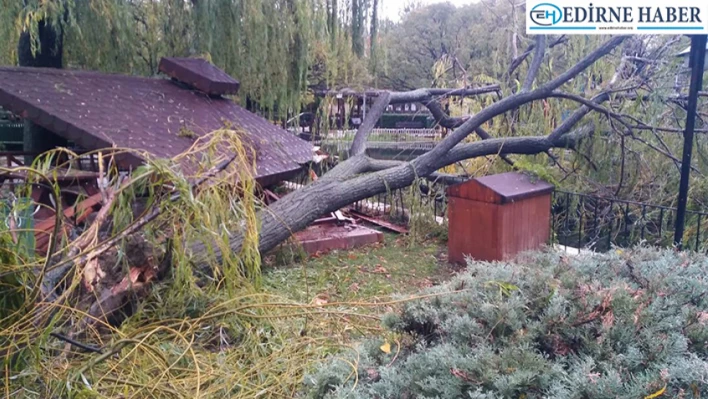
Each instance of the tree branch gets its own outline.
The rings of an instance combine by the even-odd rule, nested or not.
[[[488,155],[522,154],[529,155],[542,153],[554,148],[575,148],[580,140],[592,134],[595,127],[593,123],[589,123],[571,132],[557,135],[555,139],[550,139],[550,136],[529,136],[502,138],[492,138],[488,140],[460,144],[456,146],[444,157],[436,161],[435,165],[438,169],[451,164],[465,160]],[[402,166],[407,163],[403,161],[383,160],[371,160],[369,164],[369,171],[380,171]],[[557,128],[553,133],[557,133]]]
[[[470,116],[452,118],[443,110],[441,105],[435,100],[430,101],[422,104],[427,107],[437,122],[442,126],[449,129],[453,129],[462,125]],[[475,132],[481,139],[486,140],[493,137],[484,129],[480,126],[475,129]],[[508,164],[512,166],[514,165],[513,161],[503,154],[501,158]]]
[[[536,43],[532,43],[518,58],[513,59],[505,75],[505,76],[510,77],[513,73],[523,62],[532,52],[536,45]],[[567,43],[568,39],[565,35],[561,36],[548,46],[548,50],[560,44]]]
[[[534,57],[533,59],[524,83],[521,89],[521,92],[528,92],[531,88],[536,77],[539,71],[545,54],[546,46],[546,35],[538,35],[536,38],[536,47]]]
[[[391,96],[391,92],[383,92],[382,91],[367,114],[363,122],[359,127],[353,141],[350,151],[350,156],[354,156],[365,153],[366,148],[366,142],[370,133],[374,128],[376,124],[385,111],[390,102]]]
[[[616,47],[625,40],[627,36],[617,36],[610,39],[583,59],[556,78],[530,92],[516,94],[505,98],[487,107],[469,119],[444,139],[430,151],[411,161],[413,168],[423,175],[433,172],[429,167],[434,164],[435,159],[441,159],[449,151],[483,123],[496,116],[525,104],[551,95],[553,91],[569,80],[580,73],[596,61],[612,51]]]

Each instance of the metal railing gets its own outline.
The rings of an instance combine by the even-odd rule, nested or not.
[[[415,188],[410,187],[393,190],[353,203],[351,208],[359,212],[375,217],[385,218],[395,223],[402,224],[407,224],[411,217],[416,214],[433,217],[438,224],[443,224],[447,211],[447,198],[445,194],[446,186],[440,183],[426,182],[420,182]]]
[[[673,245],[676,208],[627,200],[606,198],[558,190],[552,194],[551,211],[551,243],[576,248],[604,252],[608,251],[615,247],[625,248],[642,244],[661,247],[669,247]],[[413,212],[423,212],[433,215],[440,224],[446,219],[447,209],[446,185],[439,182],[422,182],[414,191],[409,187],[390,191],[352,204],[351,209],[364,213],[370,216],[385,218],[395,223],[406,224]],[[683,243],[683,249],[698,251],[708,251],[708,212],[689,210],[686,215],[686,227]],[[299,186],[309,183],[311,175],[306,171],[290,181]],[[316,174],[320,175],[326,171],[318,170]]]
[[[429,129],[424,128],[406,129],[402,129],[374,128],[369,135],[368,141],[421,141],[440,140],[442,136],[442,131],[433,128]],[[351,129],[346,130],[331,130],[325,137],[324,141],[345,140],[352,140],[356,134],[357,130]]]
[[[419,142],[432,143],[442,140],[443,132],[439,129],[416,128],[414,129],[396,129],[374,128],[367,139],[370,146],[375,146],[381,142],[396,143],[402,142],[413,143]],[[343,129],[341,130],[331,130],[322,134],[314,134],[307,132],[301,132],[290,130],[304,140],[312,142],[313,145],[334,144],[350,144],[357,132],[355,129]]]
[[[551,212],[552,243],[583,249],[589,249],[603,253],[614,247],[630,247],[642,243],[653,246],[668,247],[673,245],[676,208],[632,201],[605,198],[563,191],[554,191]],[[708,223],[708,213],[697,211],[686,211],[686,229],[684,235],[683,248],[702,252],[707,249],[704,223]]]

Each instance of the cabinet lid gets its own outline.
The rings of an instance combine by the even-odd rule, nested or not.
[[[513,202],[550,193],[554,190],[554,186],[548,182],[524,173],[512,172],[492,175],[469,180],[449,187],[447,191],[448,196],[473,200],[487,203],[504,204]]]

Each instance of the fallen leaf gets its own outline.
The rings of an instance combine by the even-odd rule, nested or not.
[[[644,397],[644,399],[653,399],[663,395],[665,393],[666,389],[666,383],[661,389],[649,395]]]
[[[387,273],[387,270],[379,264],[377,264],[375,268],[372,272],[374,273],[385,274]]]
[[[389,342],[385,342],[384,344],[380,346],[381,351],[385,352],[383,353],[390,354],[391,352],[391,345]]]
[[[317,306],[321,306],[327,304],[328,302],[329,296],[326,294],[319,294],[313,299],[312,303]]]

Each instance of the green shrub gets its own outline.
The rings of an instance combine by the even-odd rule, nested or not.
[[[629,398],[635,399],[661,397],[698,398],[708,396],[708,259],[702,255],[638,249],[630,252],[574,258],[549,253],[525,255],[516,263],[469,263],[467,270],[446,284],[432,289],[429,293],[441,295],[407,304],[399,313],[386,315],[384,325],[392,331],[385,340],[392,347],[389,354],[382,337],[362,343],[354,355],[331,361],[305,379],[308,396],[315,398]]]

